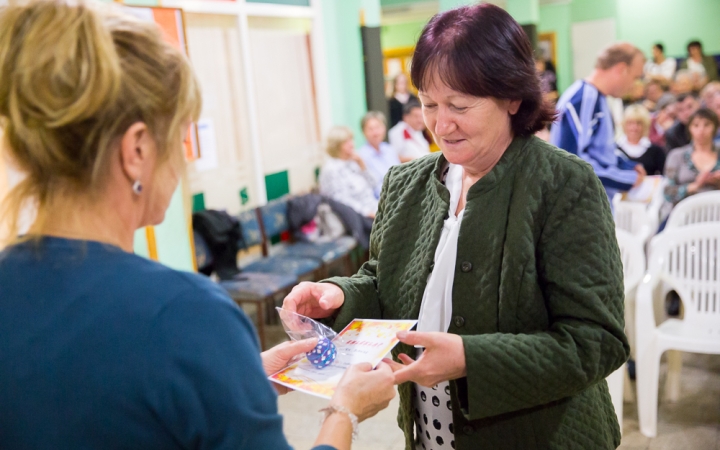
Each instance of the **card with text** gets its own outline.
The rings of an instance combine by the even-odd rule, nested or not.
[[[411,330],[416,324],[417,320],[385,320],[355,319],[339,333],[333,341],[337,349],[337,356],[334,362],[325,368],[319,369],[313,366],[306,357],[269,377],[270,380],[295,390],[330,399],[334,393],[336,387],[346,369],[351,365],[363,362],[370,362],[374,368],[399,342],[396,336],[398,332]]]

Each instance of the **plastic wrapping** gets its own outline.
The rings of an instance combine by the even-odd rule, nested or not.
[[[319,369],[325,368],[333,363],[337,356],[337,350],[333,341],[338,338],[338,334],[330,328],[308,317],[277,307],[277,311],[284,329],[291,340],[295,341],[314,338],[318,338],[318,343],[314,349],[306,353],[307,358],[313,366]]]

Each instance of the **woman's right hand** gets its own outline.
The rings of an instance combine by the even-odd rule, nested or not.
[[[282,308],[312,318],[325,318],[331,316],[344,302],[344,292],[336,285],[329,283],[322,283],[302,282],[293,288],[289,295],[284,300]]]
[[[712,177],[711,172],[701,172],[696,178],[696,180],[688,185],[687,189],[688,193],[693,194],[697,193],[700,189],[711,181]]]
[[[343,406],[358,417],[360,422],[375,415],[380,411],[386,408],[394,397],[396,393],[394,386],[395,377],[389,365],[381,362],[374,371],[368,362],[354,365],[347,369],[338,385],[330,403],[334,405]]]

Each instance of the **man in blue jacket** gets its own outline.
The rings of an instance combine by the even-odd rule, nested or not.
[[[640,50],[628,43],[617,43],[606,48],[598,57],[594,71],[586,79],[577,81],[565,91],[557,103],[558,117],[551,130],[551,144],[577,155],[590,164],[601,181],[610,199],[616,193],[626,191],[642,182],[646,172],[643,167],[615,153],[614,127],[612,115],[608,106],[606,95],[621,97],[630,91],[635,81],[642,76],[645,59]]]

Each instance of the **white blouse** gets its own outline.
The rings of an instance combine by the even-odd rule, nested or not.
[[[419,315],[417,330],[424,332],[447,332],[452,316],[452,293],[457,255],[457,245],[464,209],[456,216],[456,212],[462,192],[462,182],[463,170],[461,166],[449,163],[444,182],[450,193],[448,217],[445,221],[434,259],[434,268],[430,275],[424,292]],[[454,435],[449,382],[443,382],[431,388],[426,388],[415,384],[414,389],[415,394],[414,398],[417,442],[422,448],[431,449],[454,448]],[[417,358],[422,354],[422,349],[418,349]]]

